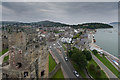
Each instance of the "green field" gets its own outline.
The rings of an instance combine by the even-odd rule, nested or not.
[[[61,69],[59,69],[53,77],[54,78],[64,78],[64,76]]]
[[[103,78],[105,80],[109,80],[107,76],[106,75],[103,70],[99,70],[101,71],[101,77],[98,78],[95,74],[96,74],[96,73],[89,70],[90,63],[91,65],[92,63],[95,67],[98,66],[96,62],[92,59],[93,60],[89,61],[87,68],[90,74],[94,79],[99,80],[97,79],[101,80]]]
[[[103,57],[98,54],[94,55],[107,67],[118,77],[119,73],[119,72],[111,63],[107,58],[103,56]]]
[[[50,72],[55,68],[56,64],[55,60],[54,60],[50,54],[49,55],[49,72]]]

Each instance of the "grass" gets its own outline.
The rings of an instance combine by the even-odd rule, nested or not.
[[[64,78],[64,76],[61,69],[59,69],[53,77],[54,78]]]
[[[102,69],[101,72],[101,76],[98,78],[95,74],[95,72],[89,70],[89,67],[92,63],[95,67],[99,65],[92,59],[93,60],[89,61],[87,68],[90,74],[93,78],[97,80],[100,79],[104,78],[103,79],[105,80],[109,80],[107,76],[106,75]],[[96,78],[97,78],[97,79],[96,79]]]
[[[108,68],[118,77],[119,76],[119,72],[111,63],[107,58],[103,56],[102,58],[99,54],[94,55]]]
[[[50,54],[49,55],[49,72],[50,72],[55,68],[56,64],[55,60],[54,60]]]
[[[4,49],[4,50],[1,51],[3,52],[0,52],[0,56],[4,54],[8,51],[8,49]]]
[[[72,60],[71,62],[76,71],[84,78],[86,78],[86,76],[83,70],[81,70]]]
[[[8,51],[8,49],[4,49],[1,53],[0,51],[0,56],[4,54]],[[6,62],[9,58],[9,56],[5,56],[3,61]]]
[[[49,53],[49,72],[51,72],[55,67],[57,65],[55,61],[51,55]],[[63,74],[61,69],[59,69],[53,77],[54,78],[64,78]]]
[[[8,61],[9,57],[10,56],[5,56],[3,61],[5,62]]]

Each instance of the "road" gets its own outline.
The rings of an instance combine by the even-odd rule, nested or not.
[[[61,65],[63,68],[68,77],[66,78],[76,78],[75,74],[74,76],[73,70],[75,70],[69,61],[65,61],[64,58],[64,56],[66,56],[62,47],[60,48],[60,47],[57,42],[56,40],[55,42],[49,43],[49,46],[51,46],[52,53],[56,56],[59,61],[60,63],[61,61]],[[61,53],[56,49],[59,47],[61,51]]]
[[[93,60],[94,58],[94,62],[95,60],[98,65],[99,63],[99,66],[104,70],[102,71],[106,72],[106,74],[107,74],[109,78],[117,78],[105,65],[94,55],[91,53],[92,55]]]
[[[66,56],[64,51],[63,47],[60,47],[60,49],[63,54],[63,56]],[[90,80],[92,80],[88,75],[86,71],[84,71],[86,75],[86,79],[87,78]],[[68,64],[71,68],[72,69],[74,69],[71,63],[69,61]],[[59,44],[62,45],[62,43],[63,42],[59,41]]]
[[[66,55],[64,51],[64,50],[61,45],[63,44],[58,40],[56,41],[52,43],[50,43],[51,49],[53,52],[53,53],[61,63],[63,68],[64,68],[64,70],[66,73],[69,79],[70,78],[75,78],[77,77],[73,74],[73,70],[75,70],[69,60],[67,63],[64,59],[64,58]],[[102,68],[105,73],[106,71],[106,75],[107,74],[109,78],[117,78],[116,75],[115,75],[102,63],[97,57],[92,54],[93,59],[95,60],[98,65]],[[58,48],[61,52],[61,53],[57,50]],[[81,75],[80,78],[82,78]]]

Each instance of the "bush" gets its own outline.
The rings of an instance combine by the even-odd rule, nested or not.
[[[101,70],[99,69],[100,70],[96,70],[96,75],[97,77],[101,77]]]
[[[98,66],[95,67],[98,69],[100,69],[100,67]]]
[[[94,49],[92,52],[96,55],[98,53],[97,50]]]
[[[105,55],[103,52],[102,56],[104,57]]]
[[[120,78],[120,71],[118,74],[118,78]]]
[[[89,69],[90,71],[94,72],[95,71],[95,67],[94,64],[90,64]]]

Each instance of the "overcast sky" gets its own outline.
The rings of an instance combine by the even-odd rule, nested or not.
[[[116,2],[3,2],[2,5],[2,20],[9,21],[16,21],[29,22],[33,22],[47,20],[60,22],[72,24],[75,24],[89,22],[101,22],[108,23],[116,21],[118,21],[118,3]]]
[[[118,2],[120,0],[0,0],[3,2]]]

